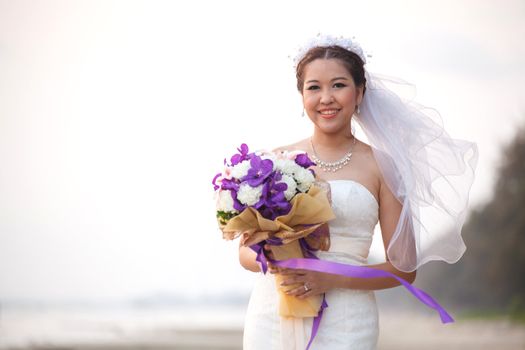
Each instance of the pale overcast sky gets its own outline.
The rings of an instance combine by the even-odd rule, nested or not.
[[[499,151],[525,117],[525,48],[524,1],[215,1],[0,1],[0,298],[60,299],[83,298],[126,298],[158,293],[250,291],[253,276],[237,265],[237,242],[224,242],[216,228],[210,180],[239,143],[246,142],[254,149],[275,147],[308,136],[312,129],[302,112],[289,56],[300,43],[318,32],[356,37],[373,56],[367,67],[371,71],[400,77],[417,85],[417,100],[440,111],[449,134],[477,142],[481,156],[471,198],[474,205],[489,197]]]

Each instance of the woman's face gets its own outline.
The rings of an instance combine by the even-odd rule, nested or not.
[[[305,110],[311,120],[322,132],[331,134],[350,131],[350,121],[357,105],[361,103],[362,95],[362,87],[357,88],[351,75],[339,59],[316,59],[306,66],[304,71],[303,102]]]

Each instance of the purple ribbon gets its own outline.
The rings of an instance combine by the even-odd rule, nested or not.
[[[301,269],[340,275],[348,277],[361,278],[383,278],[387,277],[394,278],[398,281],[411,293],[424,304],[434,309],[439,313],[442,323],[447,323],[454,322],[453,318],[447,313],[445,309],[436,302],[432,297],[422,290],[412,285],[401,277],[387,271],[364,266],[357,266],[327,261],[318,259],[314,252],[316,250],[309,246],[305,239],[300,239],[299,242],[306,258],[297,258],[278,261],[267,259],[263,248],[265,244],[281,245],[282,241],[262,242],[249,247],[257,253],[256,261],[260,263],[263,273],[267,273],[267,262],[269,261],[277,266],[294,269]],[[324,310],[328,306],[325,295],[323,293],[323,301],[317,316],[313,320],[312,332],[306,350],[309,349],[318,331]]]
[[[453,318],[447,313],[445,309],[436,302],[432,297],[422,290],[412,285],[402,278],[390,272],[364,266],[356,266],[322,260],[303,259],[291,259],[279,261],[270,261],[277,266],[294,269],[302,269],[340,275],[348,277],[361,278],[380,278],[389,277],[394,278],[400,282],[404,287],[423,303],[431,308],[435,309],[439,313],[442,323],[447,323],[454,322]]]
[[[308,343],[306,349],[307,350],[309,349],[316,335],[319,328],[323,313],[324,309],[329,306],[328,305],[326,301],[326,297],[324,293],[323,294],[323,299],[317,316],[313,318],[313,323],[311,335]]]
[[[281,239],[277,237],[271,237],[267,239],[256,244],[249,246],[256,254],[256,260],[259,264],[263,273],[266,274],[267,270],[267,264],[268,260],[264,252],[264,245],[268,244],[271,245],[279,246],[283,244]],[[306,258],[314,259],[318,259],[314,253],[317,249],[312,248],[307,242],[304,238],[300,238],[299,242],[303,252]],[[272,259],[271,261],[273,264],[274,262]]]
[[[266,274],[267,270],[267,261],[266,257],[264,253],[264,248],[265,241],[249,246],[257,255],[256,256],[256,260],[259,264],[263,273]]]

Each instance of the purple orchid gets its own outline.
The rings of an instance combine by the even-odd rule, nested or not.
[[[240,180],[244,182],[246,181],[250,186],[255,187],[261,184],[272,174],[273,170],[273,162],[268,159],[262,159],[259,156],[253,155],[250,160],[251,167],[248,171],[248,173],[245,177]]]
[[[221,189],[225,190],[229,190],[237,192],[239,189],[239,184],[233,179],[224,179],[222,180]]]
[[[305,169],[316,165],[315,163],[311,161],[306,153],[302,153],[302,154],[297,155],[295,159],[295,163],[304,168],[306,168]]]
[[[217,179],[222,175],[222,173],[218,173],[213,179],[212,182],[215,191],[219,189],[221,187],[216,184]]]
[[[239,189],[240,185],[236,180],[232,179],[231,180],[227,179],[223,179],[222,181],[221,188],[223,190],[230,190],[233,201],[233,207],[240,212],[246,208],[246,205],[242,204],[237,198],[237,193]]]
[[[237,211],[242,212],[247,206],[241,203],[237,198],[237,191],[232,189],[231,194],[233,201],[233,206]]]
[[[284,193],[287,189],[288,185],[286,183],[280,182],[282,176],[279,172],[274,172],[272,176],[268,180],[265,184],[263,189],[263,193],[260,200],[264,200],[264,205],[262,206],[261,213],[263,216],[272,220],[278,216],[287,214],[291,208],[291,204],[286,200]]]
[[[248,154],[249,150],[248,146],[244,143],[237,149],[239,152],[239,154],[236,154],[231,157],[231,165],[233,166],[245,160],[249,160],[251,158],[252,154]]]

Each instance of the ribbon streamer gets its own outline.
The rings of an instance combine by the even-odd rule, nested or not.
[[[441,320],[443,324],[454,322],[453,318],[449,315],[445,309],[440,305],[428,294],[422,290],[412,285],[402,278],[390,272],[369,267],[363,266],[357,266],[321,260],[313,253],[314,249],[312,249],[304,239],[300,239],[300,243],[307,258],[298,258],[278,261],[270,259],[265,256],[263,247],[265,243],[264,241],[249,247],[257,253],[256,261],[260,263],[263,273],[267,273],[267,262],[269,261],[273,264],[280,267],[295,269],[301,269],[340,275],[348,277],[361,278],[382,278],[387,277],[394,278],[398,281],[411,293],[424,304],[434,309],[439,313]],[[325,295],[323,295],[323,301],[318,314],[313,320],[312,332],[306,350],[310,350],[309,349],[319,329],[324,309],[328,306]],[[270,243],[279,245],[280,241]]]
[[[361,278],[380,278],[389,277],[394,278],[400,282],[404,287],[423,303],[431,308],[435,309],[439,313],[442,323],[447,323],[454,322],[453,318],[449,315],[445,309],[440,305],[428,294],[422,290],[412,285],[402,278],[390,272],[364,266],[356,266],[322,260],[308,259],[291,259],[279,261],[268,260],[273,264],[280,267],[295,269],[302,269],[340,275],[348,277]]]

